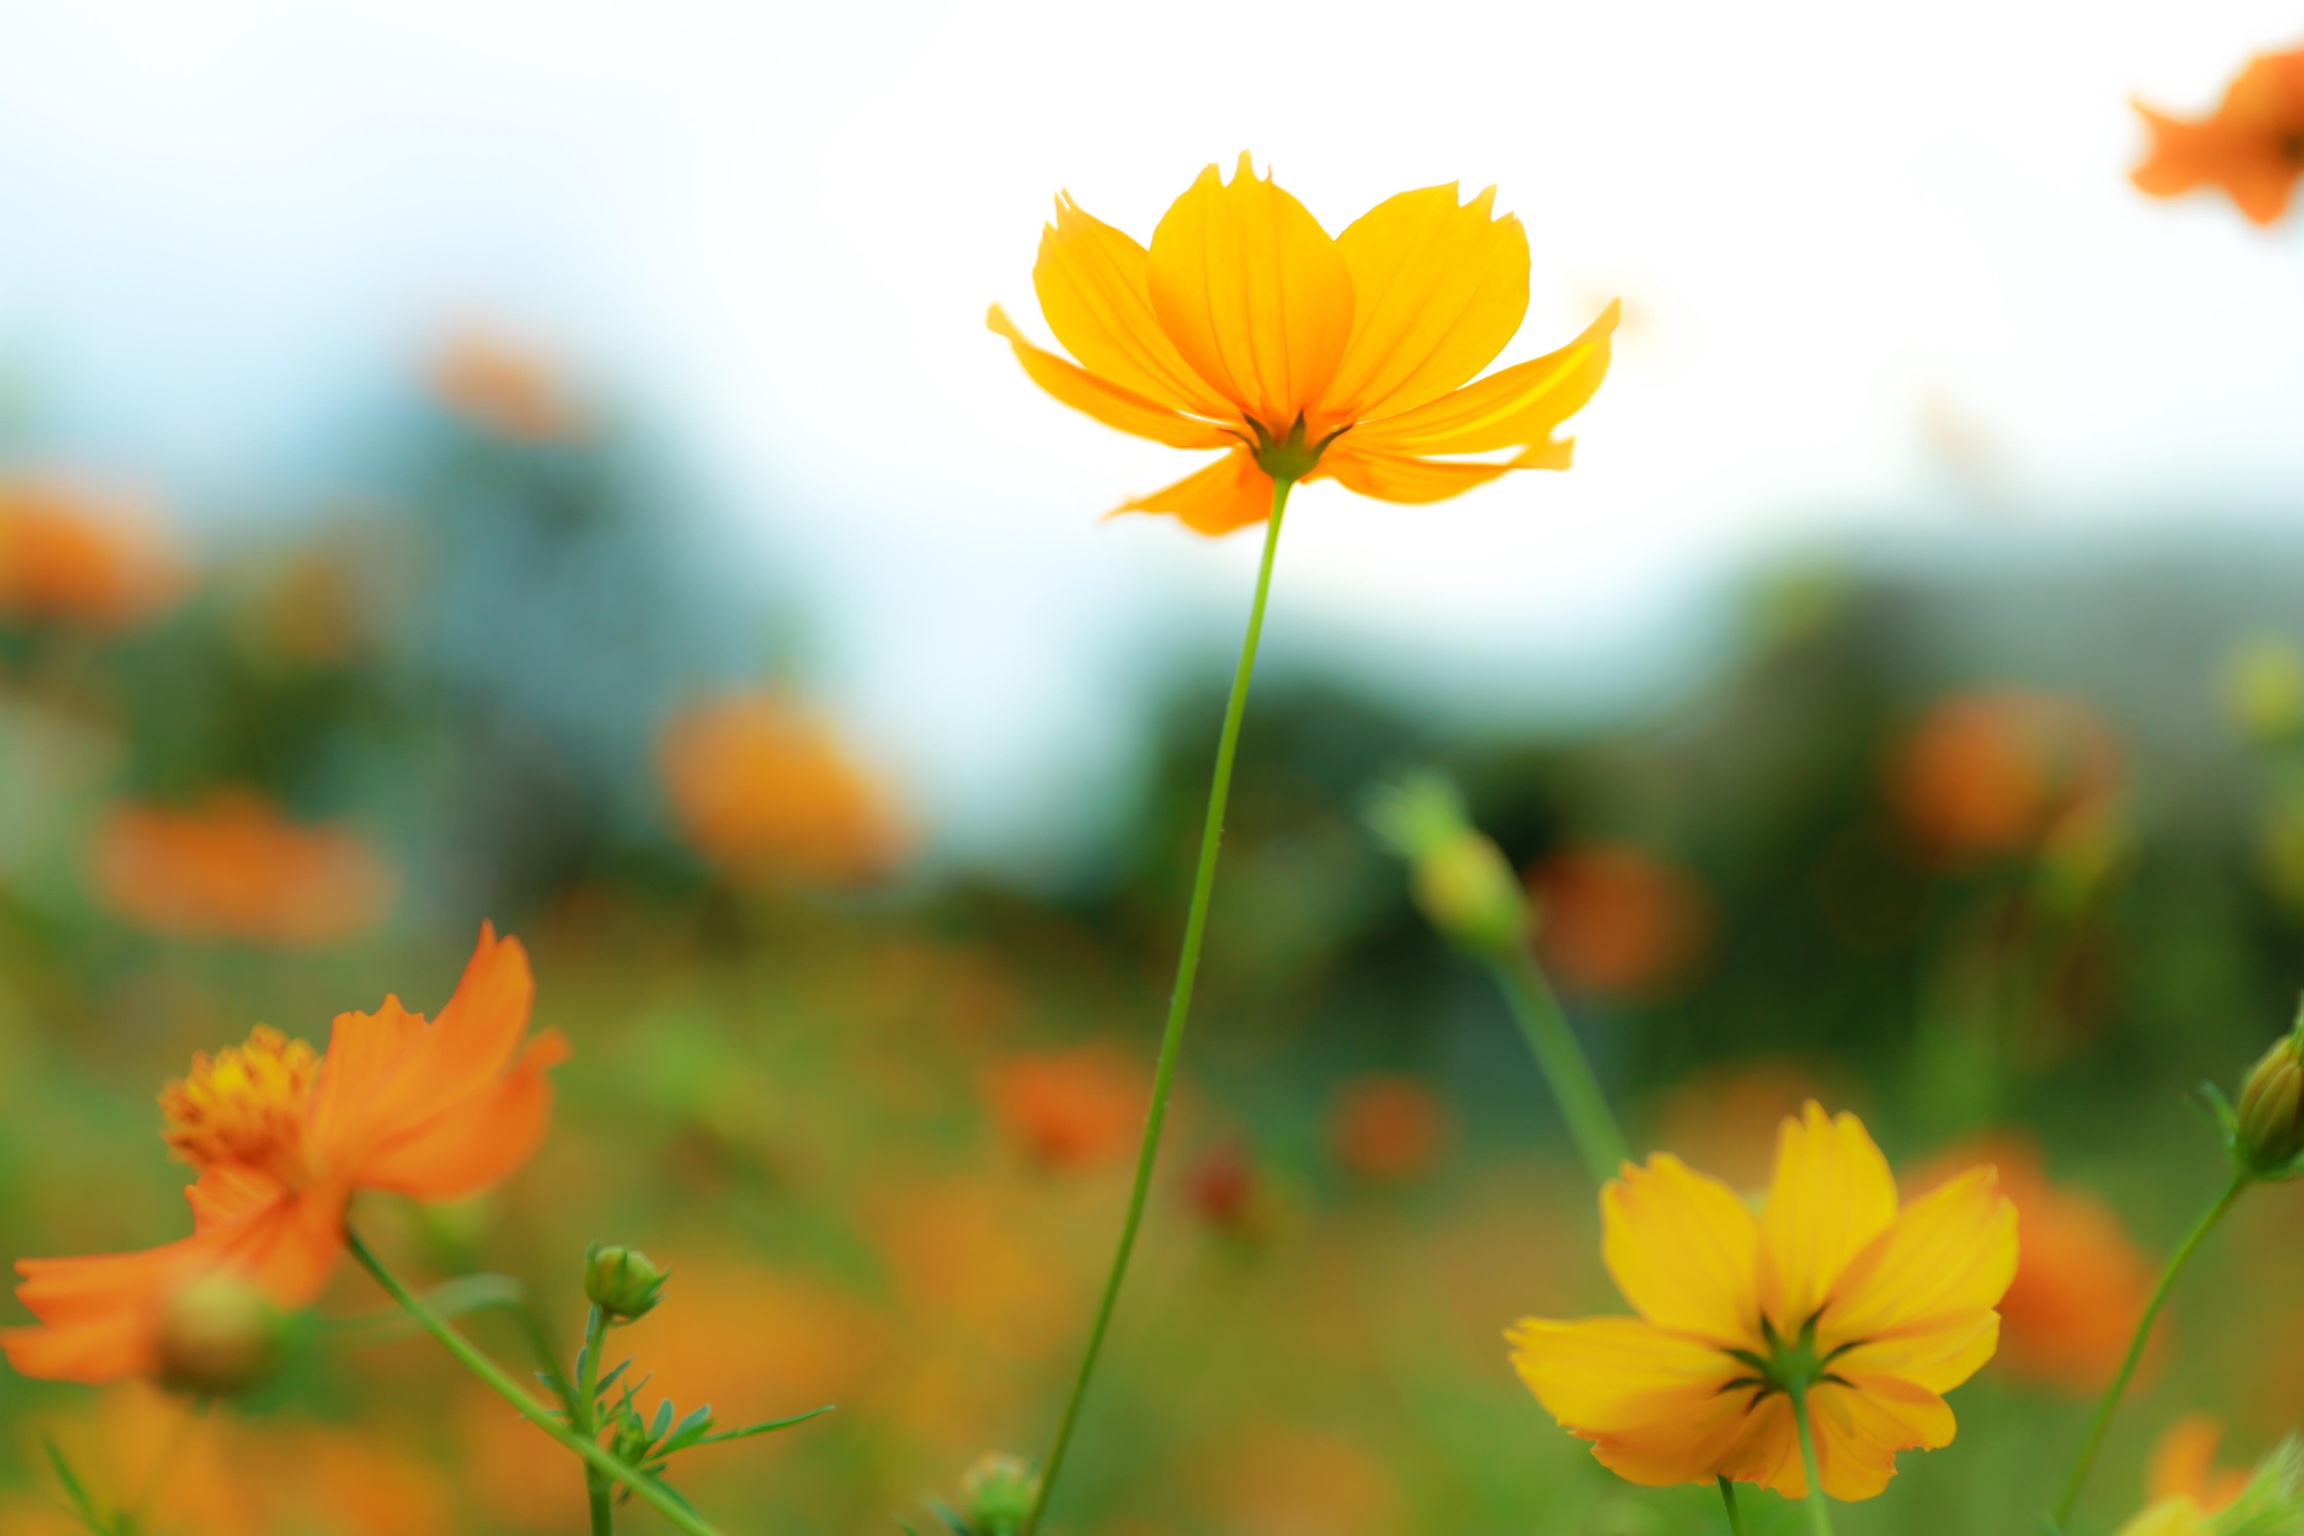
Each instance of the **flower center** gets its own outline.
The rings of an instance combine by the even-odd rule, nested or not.
[[[1820,1354],[1816,1339],[1821,1310],[1808,1318],[1796,1336],[1788,1339],[1779,1333],[1771,1320],[1763,1315],[1759,1326],[1767,1347],[1759,1351],[1733,1349],[1726,1352],[1748,1368],[1748,1373],[1727,1384],[1729,1390],[1752,1388],[1754,1405],[1774,1392],[1803,1398],[1808,1388],[1820,1383],[1841,1380],[1832,1373],[1831,1366],[1840,1356],[1856,1346],[1855,1340]]]
[[[1259,421],[1249,417],[1248,423],[1258,440],[1253,452],[1259,468],[1276,481],[1296,482],[1314,470],[1326,447],[1350,428],[1339,428],[1315,442],[1309,440],[1306,419],[1300,414],[1284,433],[1276,434]]]
[[[159,1097],[164,1119],[163,1139],[176,1157],[202,1171],[222,1163],[238,1164],[267,1172],[292,1185],[301,1183],[305,1172],[304,1115],[321,1065],[311,1046],[260,1024],[243,1046],[195,1055],[189,1075],[169,1082]]]

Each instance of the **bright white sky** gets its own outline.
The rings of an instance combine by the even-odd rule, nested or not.
[[[1567,476],[1526,475],[1434,509],[1383,508],[1319,486],[1290,521],[1272,627],[1282,655],[1338,655],[1402,681],[1468,677],[1500,701],[1634,684],[1701,644],[1701,594],[1756,551],[1823,530],[1971,518],[1995,506],[2051,522],[2304,502],[2304,238],[2256,232],[2218,201],[2147,204],[2123,180],[2140,140],[2126,97],[2204,108],[2248,52],[2304,37],[2294,8],[2277,0],[1653,3],[1032,5],[369,0],[15,4],[0,55],[0,342],[30,367],[82,451],[227,508],[235,488],[268,483],[455,315],[549,337],[651,417],[817,598],[825,673],[929,806],[993,838],[1125,757],[1113,726],[1165,647],[1231,642],[1254,562],[1249,539],[1208,546],[1152,519],[1100,526],[1097,512],[1190,469],[1191,458],[1120,437],[1038,396],[980,321],[990,299],[1026,316],[1036,232],[1058,187],[1141,238],[1202,163],[1251,148],[1333,231],[1384,194],[1437,181],[1494,182],[1535,243],[1534,304],[1513,358],[1558,344],[1611,293],[1626,296],[1633,323]],[[1967,443],[1965,480],[1946,469],[1945,439]]]

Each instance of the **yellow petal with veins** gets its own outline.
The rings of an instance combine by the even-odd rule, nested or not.
[[[1603,1258],[1621,1293],[1642,1317],[1659,1328],[1704,1339],[1724,1347],[1759,1349],[1756,1294],[1758,1223],[1736,1193],[1719,1180],[1694,1172],[1669,1153],[1658,1153],[1644,1166],[1628,1164],[1602,1192]]]
[[[988,327],[1009,341],[1028,375],[1053,397],[1118,430],[1180,448],[1228,447],[1239,439],[1211,423],[1195,420],[1111,383],[1028,341],[998,306],[992,306],[987,318]]]
[[[1568,1430],[1594,1443],[1596,1457],[1627,1479],[1654,1487],[1706,1479],[1743,1432],[1750,1394],[1726,1387],[1745,1368],[1715,1349],[1632,1318],[1600,1317],[1571,1322],[1525,1319],[1508,1332],[1514,1367],[1545,1408]]]
[[[1212,537],[1267,520],[1274,493],[1273,483],[1244,448],[1239,448],[1194,474],[1159,491],[1129,501],[1112,513],[1153,512],[1173,515],[1194,531]]]
[[[1997,1305],[2014,1277],[2019,1252],[2015,1207],[1999,1192],[1996,1171],[1984,1166],[1955,1179],[1908,1206],[1848,1264],[1834,1286],[1832,1302],[1820,1324],[1818,1343],[1826,1351],[1850,1341],[1881,1341],[1973,1327]]]
[[[1460,207],[1455,184],[1402,193],[1374,207],[1336,238],[1352,278],[1354,302],[1352,336],[1318,414],[1325,420],[1352,421],[1413,409],[1456,389],[1495,359],[1516,332],[1527,310],[1530,257],[1525,233],[1517,217],[1492,218],[1493,187]]]
[[[1148,253],[1130,237],[1080,209],[1067,195],[1057,199],[1055,224],[1045,226],[1032,279],[1045,317],[1056,338],[1086,370],[1156,403],[1196,415],[1222,420],[1236,416],[1236,410],[1194,373],[1162,328],[1152,309],[1147,276]]]
[[[1163,216],[1150,243],[1148,277],[1152,308],[1182,357],[1211,388],[1277,437],[1321,398],[1349,341],[1354,310],[1352,282],[1342,253],[1302,204],[1267,178],[1257,179],[1244,152],[1233,180],[1226,184],[1212,164]]]
[[[1620,307],[1613,303],[1570,346],[1503,370],[1412,410],[1361,424],[1350,435],[1364,447],[1421,454],[1469,454],[1537,443],[1589,401],[1605,376],[1610,362],[1612,335],[1620,320]]]
[[[1854,1115],[1829,1116],[1812,1100],[1799,1116],[1782,1122],[1770,1191],[1760,1224],[1759,1299],[1762,1308],[1788,1342],[1823,1306],[1851,1260],[1897,1219],[1897,1193],[1888,1163]]]

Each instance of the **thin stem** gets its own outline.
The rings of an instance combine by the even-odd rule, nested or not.
[[[2144,1354],[2153,1325],[2169,1297],[2177,1279],[2202,1243],[2253,1180],[2252,1173],[2238,1171],[2214,1204],[2195,1225],[2170,1258],[2140,1318],[2122,1364],[2099,1401],[2051,1517],[2059,1529],[2068,1523],[2121,1399]]]
[[[595,1415],[601,1353],[607,1329],[607,1318],[602,1308],[596,1304],[591,1307],[587,1321],[585,1343],[579,1367],[576,1401],[571,1404],[576,1430],[596,1444],[601,1426]],[[591,1536],[613,1536],[612,1484],[598,1468],[587,1462],[584,1471],[591,1525]]]
[[[349,1227],[344,1235],[347,1249],[364,1270],[445,1349],[518,1412],[591,1467],[626,1486],[688,1536],[720,1536],[714,1528],[685,1508],[679,1500],[650,1478],[629,1467],[598,1444],[579,1435],[527,1394],[510,1376],[436,1314],[381,1263]]]
[[[1733,1482],[1722,1474],[1717,1479],[1732,1536],[1745,1536],[1745,1528],[1739,1512]]]
[[[1808,1507],[1811,1536],[1833,1536],[1828,1497],[1821,1481],[1810,1420],[1805,1399],[1807,1389],[1801,1388],[1788,1394],[1794,1412],[1808,1487]]]
[[[1172,1081],[1182,1042],[1204,935],[1241,726],[1263,622],[1283,516],[1292,481],[1277,478],[1246,632],[1234,676],[1218,747],[1187,919],[1130,1197],[1113,1260],[1078,1373],[1044,1463],[1037,1493],[1018,1536],[1034,1536],[1061,1469],[1120,1291],[1148,1197]]]
[[[1627,1142],[1543,972],[1525,946],[1516,946],[1493,959],[1492,967],[1526,1039],[1552,1091],[1575,1142],[1596,1182],[1605,1186],[1630,1158]]]

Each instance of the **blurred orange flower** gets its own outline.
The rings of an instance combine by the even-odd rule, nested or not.
[[[2017,1210],[2020,1248],[2016,1275],[2000,1303],[2001,1339],[1996,1365],[2014,1377],[2081,1395],[2093,1395],[2107,1384],[2128,1346],[2153,1284],[2153,1266],[2111,1211],[2086,1190],[2050,1181],[2031,1142],[2005,1133],[1956,1147],[1936,1158],[1918,1180],[1918,1188],[1931,1189],[1982,1163],[1997,1167],[2002,1191]]]
[[[2213,1516],[2234,1501],[2250,1481],[2247,1471],[2215,1468],[2215,1453],[2222,1438],[2223,1425],[2214,1415],[2196,1412],[2179,1417],[2158,1437],[2147,1463],[2147,1504],[2155,1505],[2170,1499],[2185,1499],[2202,1518]]]
[[[1119,509],[1167,513],[1208,536],[1266,521],[1276,478],[1334,479],[1356,493],[1396,503],[1437,502],[1520,468],[1566,469],[1572,444],[1551,434],[1590,399],[1606,373],[1618,311],[1613,303],[1570,346],[1471,382],[1514,338],[1528,307],[1529,248],[1516,216],[1492,217],[1493,188],[1460,205],[1455,184],[1394,195],[1332,239],[1298,200],[1254,171],[1245,152],[1229,185],[1211,164],[1161,218],[1148,249],[1061,196],[1039,247],[1033,281],[1047,324],[1077,363],[1032,344],[996,305],[987,320],[1043,390],[1109,426],[1177,448],[1226,451],[1213,465]],[[1500,461],[1464,457],[1510,450]]]
[[[690,844],[712,862],[737,875],[834,886],[866,884],[889,874],[901,860],[907,840],[885,794],[816,715],[783,691],[760,690],[735,693],[685,709],[673,718],[663,733],[660,755],[664,784],[675,821]]]
[[[430,1024],[389,996],[377,1013],[337,1015],[327,1055],[260,1025],[244,1046],[195,1057],[191,1074],[168,1085],[161,1097],[166,1143],[200,1175],[186,1193],[194,1213],[194,1235],[151,1250],[90,1257],[20,1260],[18,1297],[42,1326],[0,1330],[0,1351],[25,1376],[93,1383],[156,1372],[166,1303],[187,1285],[218,1273],[244,1277],[282,1306],[305,1306],[318,1295],[342,1245],[347,1206],[356,1190],[381,1190],[434,1201],[461,1198],[500,1181],[528,1158],[547,1128],[552,1093],[544,1072],[566,1056],[558,1034],[526,1035],[534,985],[524,949],[484,924],[477,948],[439,1021]]]
[[[1548,967],[1568,984],[1585,990],[1629,998],[1653,997],[1687,981],[1704,960],[1714,927],[1714,908],[1708,893],[1692,874],[1636,846],[1623,843],[1594,843],[1571,847],[1542,861],[1527,876],[1538,913],[1537,946]]]
[[[2131,177],[2137,187],[2151,196],[2172,197],[2206,186],[2222,190],[2248,219],[2263,227],[2276,222],[2287,209],[2299,176],[2304,174],[2304,49],[2256,55],[2231,82],[2215,111],[2202,120],[2177,119],[2136,103],[2153,140]]]
[[[1368,1074],[1344,1084],[1336,1093],[1331,1120],[1331,1143],[1339,1162],[1352,1173],[1377,1182],[1406,1182],[1426,1175],[1439,1165],[1450,1136],[1449,1117],[1439,1098],[1430,1087],[1404,1074]]]
[[[100,498],[84,489],[51,479],[0,481],[0,622],[63,622],[110,630],[128,628],[158,615],[180,597],[189,585],[189,573],[148,512]]]
[[[220,938],[285,945],[326,946],[352,941],[377,929],[389,910],[398,874],[361,834],[343,825],[302,827],[286,821],[266,802],[252,794],[225,791],[189,811],[134,805],[115,806],[100,827],[93,856],[94,885],[113,911],[155,932],[181,937]]]
[[[454,333],[442,344],[430,364],[429,377],[434,394],[449,409],[476,426],[516,441],[538,443],[567,441],[582,435],[586,418],[555,365],[538,350],[500,334],[474,327]]]
[[[1363,1447],[1344,1438],[1281,1427],[1260,1427],[1227,1439],[1221,1456],[1191,1479],[1220,1529],[1234,1536],[1381,1536],[1400,1527],[1403,1499],[1398,1485]]]
[[[991,1068],[984,1077],[984,1091],[1004,1134],[1035,1164],[1059,1170],[1093,1167],[1116,1159],[1131,1145],[1142,1125],[1148,1099],[1148,1086],[1114,1049],[1093,1045],[1062,1052],[1017,1054]]]
[[[1958,694],[1938,702],[1899,743],[1887,768],[1887,791],[1907,831],[1932,858],[1949,865],[1970,865],[2032,850],[2069,819],[2098,816],[2119,785],[2118,753],[2112,738],[2096,713],[2076,699],[2020,689]]]

